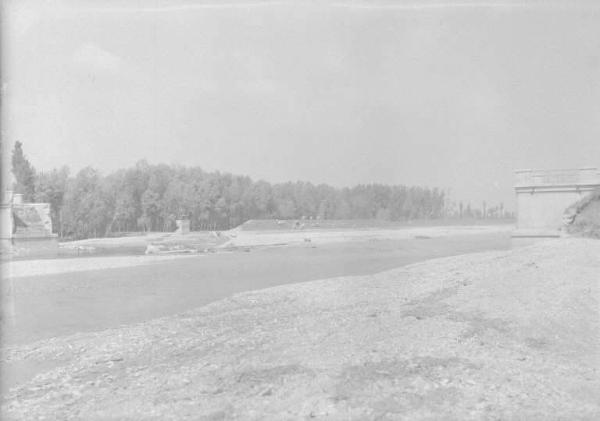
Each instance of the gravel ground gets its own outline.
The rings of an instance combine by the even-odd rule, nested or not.
[[[43,419],[71,420],[138,419],[156,420],[185,419],[408,419],[504,419],[543,420],[600,419],[600,240],[561,239],[507,252],[491,252],[438,259],[370,276],[338,278],[277,287],[238,295],[180,315],[97,333],[80,334],[4,349],[3,362],[14,367],[27,362],[49,367],[30,381],[8,390],[3,396],[2,419],[28,420]]]

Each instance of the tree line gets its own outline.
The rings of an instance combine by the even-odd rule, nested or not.
[[[376,184],[360,185],[350,188],[337,188],[324,184],[315,185],[308,182],[292,182],[272,184],[262,180],[254,181],[250,177],[218,172],[206,172],[200,168],[161,164],[153,166],[142,160],[132,167],[104,175],[94,168],[87,167],[72,175],[67,167],[50,171],[36,171],[24,155],[21,142],[16,142],[12,155],[12,170],[15,177],[14,191],[24,194],[24,200],[50,203],[54,230],[64,238],[84,238],[108,236],[123,232],[140,231],[171,231],[175,229],[177,219],[189,219],[192,229],[212,228],[225,229],[236,226],[250,219],[299,219],[304,218],[327,219],[379,219],[392,221],[425,218],[439,218],[445,215],[446,194],[440,189]]]

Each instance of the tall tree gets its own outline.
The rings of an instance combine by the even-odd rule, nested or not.
[[[35,171],[33,167],[25,156],[23,150],[21,141],[17,141],[12,152],[12,171],[15,178],[15,183],[12,189],[17,193],[22,193],[25,201],[30,202],[34,200],[35,192]]]
[[[87,167],[79,171],[75,177],[68,184],[64,197],[64,203],[61,216],[63,223],[62,228],[64,235],[75,238],[80,238],[95,237],[106,234],[106,227],[110,221],[110,214],[107,197],[101,186],[101,178],[98,172],[91,168]]]
[[[36,174],[35,185],[35,202],[42,202],[50,204],[50,214],[52,221],[52,225],[54,233],[61,233],[61,226],[60,211],[62,207],[65,193],[67,188],[67,184],[69,175],[69,170],[66,166],[58,170],[55,169],[49,172],[41,172]]]

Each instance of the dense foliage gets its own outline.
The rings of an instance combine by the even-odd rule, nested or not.
[[[91,168],[84,169],[71,178],[65,177],[65,170],[39,174],[35,199],[49,201],[58,212],[54,215],[62,235],[76,237],[101,236],[116,232],[140,230],[169,231],[175,229],[175,219],[190,218],[192,228],[212,227],[222,229],[237,225],[249,219],[272,218],[284,219],[307,218],[334,219],[375,218],[392,220],[414,218],[434,218],[442,216],[445,195],[440,190],[415,187],[372,185],[362,185],[351,188],[337,189],[324,184],[316,186],[306,182],[271,184],[264,181],[254,181],[247,177],[216,172],[209,173],[197,168],[176,167],[164,165],[151,165],[141,162],[132,168],[121,170],[104,177]],[[56,192],[61,190],[65,193],[60,197]]]
[[[129,231],[173,231],[177,219],[190,218],[192,229],[227,229],[251,219],[275,218],[280,219],[316,218],[321,219],[379,219],[392,221],[421,218],[437,218],[448,215],[449,206],[445,206],[446,197],[443,191],[433,188],[372,184],[339,189],[324,184],[316,185],[306,182],[271,184],[264,181],[254,181],[248,177],[216,172],[206,172],[197,167],[151,165],[141,160],[135,166],[104,176],[89,166],[71,177],[67,168],[36,173],[28,162],[20,165],[35,173],[32,196],[35,201],[51,203],[53,227],[62,237],[79,238],[107,236]],[[26,161],[19,143],[12,155]],[[464,210],[460,204],[460,215],[476,216],[469,206]],[[17,188],[25,183],[17,177]]]

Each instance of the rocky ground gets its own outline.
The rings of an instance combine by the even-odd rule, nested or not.
[[[491,252],[439,259],[369,276],[341,278],[290,285],[241,294],[178,316],[96,333],[78,334],[3,350],[3,364],[14,367],[27,363],[44,367],[36,377],[3,393],[2,419],[28,420],[41,419],[73,420],[128,419],[325,419],[600,419],[600,240],[563,239],[505,252]]]

